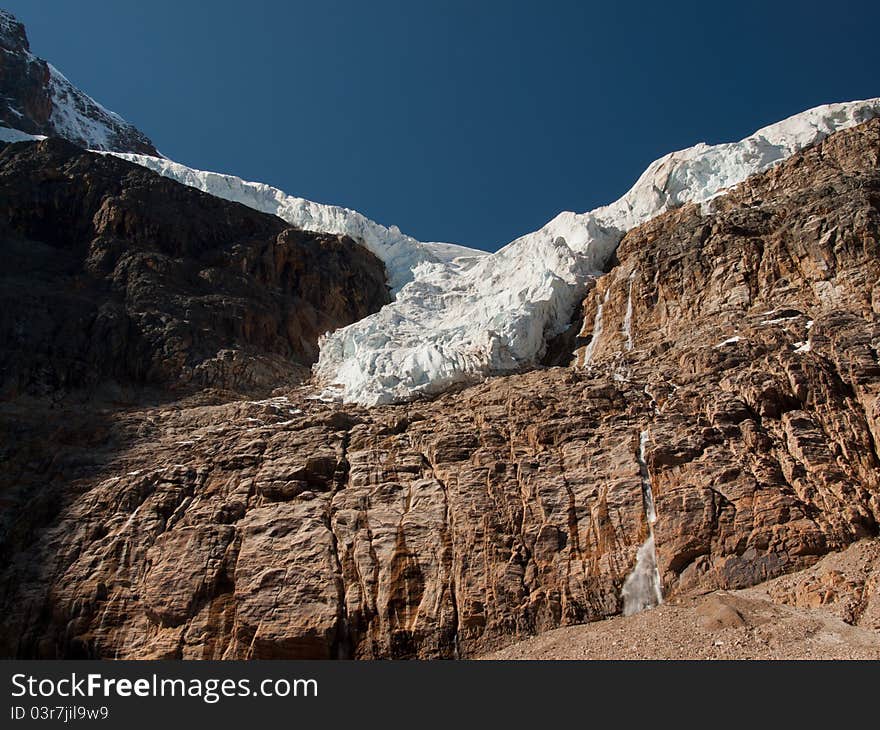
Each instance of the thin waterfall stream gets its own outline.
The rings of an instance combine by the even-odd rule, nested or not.
[[[650,434],[644,429],[640,434],[638,458],[641,478],[644,510],[648,526],[648,537],[638,549],[635,566],[624,582],[622,593],[624,606],[623,613],[628,616],[661,604],[663,600],[661,584],[656,555],[653,526],[656,521],[656,514],[650,478],[646,460],[646,450]]]

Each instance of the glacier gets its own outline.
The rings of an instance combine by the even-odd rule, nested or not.
[[[131,153],[109,152],[113,155],[148,168],[168,178],[218,197],[243,204],[259,211],[275,215],[298,228],[323,233],[348,235],[364,246],[384,262],[391,291],[395,293],[412,280],[414,269],[421,264],[448,263],[459,257],[486,256],[487,252],[449,243],[431,242],[423,243],[401,232],[397,226],[386,227],[353,210],[339,206],[323,204],[290,195],[279,189],[263,183],[247,181],[232,175],[194,169],[165,158]]]
[[[834,132],[880,116],[880,98],[819,106],[763,128],[739,142],[710,145],[703,143],[667,155],[651,163],[632,188],[617,201],[585,213],[562,212],[540,229],[517,239],[492,254],[451,243],[420,242],[394,226],[386,227],[353,210],[297,198],[271,186],[220,173],[197,170],[159,156],[102,150],[202,191],[277,216],[302,229],[349,235],[384,261],[394,300],[379,312],[323,337],[314,373],[325,398],[368,405],[404,402],[422,395],[438,394],[454,384],[474,382],[493,374],[534,365],[541,358],[548,340],[568,328],[572,314],[597,276],[605,272],[617,246],[627,231],[666,211],[690,203],[707,204],[719,194]],[[0,139],[15,141],[33,137],[8,129],[0,131]],[[78,118],[70,124],[78,131],[83,129]]]
[[[314,373],[327,398],[372,405],[399,402],[440,392],[454,384],[473,382],[492,374],[534,365],[544,352],[548,339],[567,329],[572,313],[593,281],[604,272],[625,232],[668,210],[689,203],[705,203],[735,185],[833,133],[880,116],[880,98],[816,107],[764,128],[738,142],[712,145],[701,143],[653,161],[629,191],[612,204],[584,213],[563,212],[540,229],[515,240],[491,255],[416,266],[413,280],[400,290],[395,300],[377,313],[323,337]]]

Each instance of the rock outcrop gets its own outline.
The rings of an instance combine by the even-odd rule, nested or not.
[[[54,67],[32,54],[24,26],[8,11],[0,10],[0,125],[19,130],[33,135],[58,136],[87,148],[161,156],[154,145],[143,133],[114,113],[108,110],[75,87]]]
[[[383,265],[377,258],[347,237],[297,231],[277,218],[199,192],[117,158],[86,152],[58,138],[10,145],[0,149],[0,245],[5,263],[0,278],[0,392],[6,399],[20,394],[60,396],[71,391],[102,388],[119,399],[130,387],[210,387],[241,391],[298,383],[317,354],[317,339],[326,331],[350,323],[381,307],[388,299]]]
[[[269,399],[220,402],[203,394],[168,404],[110,411],[9,402],[0,411],[6,466],[0,476],[3,501],[0,653],[13,656],[178,657],[184,658],[429,657],[476,656],[535,633],[619,614],[622,586],[648,533],[643,480],[649,480],[658,516],[653,526],[660,579],[667,599],[710,590],[744,588],[815,564],[822,556],[879,533],[880,489],[878,482],[878,234],[880,230],[880,120],[835,135],[701,208],[687,207],[662,215],[624,237],[614,267],[587,297],[573,364],[500,377],[423,402],[369,409],[318,402],[308,386],[282,389]],[[815,600],[807,584],[785,590],[793,602]]]

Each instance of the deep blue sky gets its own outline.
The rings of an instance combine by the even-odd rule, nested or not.
[[[445,2],[213,0],[0,0],[27,25],[33,49],[88,93],[144,130],[165,155],[184,163],[264,181],[313,200],[350,206],[387,225],[394,223],[421,240],[445,240],[491,249],[542,225],[560,210],[586,210],[619,197],[653,158],[700,141],[717,142],[742,138],[757,128],[814,105],[880,95],[877,48],[880,2],[551,2]]]

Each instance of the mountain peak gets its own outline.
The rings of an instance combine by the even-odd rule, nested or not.
[[[8,11],[0,9],[0,111],[0,125],[29,134],[62,137],[80,146],[99,150],[136,153],[160,156],[154,145],[145,134],[80,90],[52,65],[32,54],[24,25]]]
[[[4,9],[0,8],[0,47],[8,50],[29,52],[30,49],[24,25],[12,14]]]

